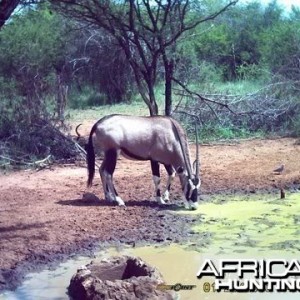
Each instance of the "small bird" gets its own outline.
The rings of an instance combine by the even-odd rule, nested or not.
[[[285,167],[283,163],[281,166],[273,170],[273,172],[277,174],[281,174],[284,170],[284,166]]]
[[[280,197],[281,199],[285,199],[285,192],[283,188],[280,188]]]

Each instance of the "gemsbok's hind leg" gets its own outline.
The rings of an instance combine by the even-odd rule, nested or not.
[[[110,202],[116,201],[115,200],[109,189],[106,179],[105,166],[106,163],[105,158],[104,159],[99,170],[100,175],[103,188],[104,195],[106,200]]]
[[[168,174],[168,180],[167,182],[165,191],[163,195],[163,200],[168,202],[170,200],[169,198],[171,186],[171,184],[173,181],[175,177],[175,172],[174,168],[170,165],[164,165],[165,168]]]
[[[151,160],[151,167],[153,178],[154,183],[155,187],[155,195],[156,199],[159,204],[166,204],[161,196],[160,183],[161,183],[159,167],[159,163],[156,161]]]
[[[114,186],[113,181],[113,174],[116,166],[117,156],[117,151],[115,150],[110,150],[106,151],[104,159],[102,164],[100,168],[100,174],[102,182],[106,200],[116,202],[120,205],[125,205],[124,201],[119,197]]]

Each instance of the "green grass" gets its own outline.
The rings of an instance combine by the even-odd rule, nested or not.
[[[228,82],[216,85],[215,84],[215,89],[216,93],[225,94],[240,95],[244,95],[255,92],[261,89],[264,85],[263,83],[258,81],[242,80],[237,80],[239,81],[232,82]]]
[[[84,106],[82,107],[79,105],[80,108],[68,108],[66,112],[67,117],[70,122],[76,122],[79,120],[96,120],[107,115],[114,114],[122,114],[140,116],[149,116],[149,111],[147,106],[142,100],[140,95],[135,95],[130,103],[122,103],[109,105],[93,106],[94,107]],[[159,109],[159,114],[164,114],[164,94],[163,85],[159,85],[156,89],[155,94],[156,94],[157,102]]]
[[[238,81],[220,82],[222,81],[216,82],[207,82],[199,84],[193,84],[189,85],[190,89],[201,94],[215,94],[238,95],[245,95],[256,92],[257,91],[261,89],[265,84],[264,82],[261,82],[257,80],[236,80]]]
[[[112,105],[106,105],[84,109],[68,109],[67,111],[68,121],[72,122],[76,122],[79,120],[95,120],[99,119],[104,116],[112,114],[117,114],[140,115],[149,115],[147,106],[142,102],[134,102],[130,104],[125,103]]]
[[[265,136],[266,134],[262,131],[251,132],[245,128],[239,128],[232,126],[227,126],[227,127],[218,124],[211,126],[207,126],[203,128],[199,131],[199,140],[203,142],[208,142],[217,140],[221,139],[225,140],[242,139],[251,138],[249,137],[256,138],[261,138]]]

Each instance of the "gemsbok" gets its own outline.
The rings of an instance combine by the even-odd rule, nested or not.
[[[123,200],[119,196],[114,186],[113,179],[113,174],[116,166],[117,158],[120,153],[127,158],[137,160],[150,160],[154,184],[155,184],[155,195],[159,204],[164,204],[169,198],[170,186],[176,171],[179,176],[183,193],[185,197],[185,204],[186,208],[197,209],[198,205],[198,191],[201,183],[199,173],[199,146],[196,131],[196,140],[197,144],[196,153],[196,160],[192,167],[187,138],[185,132],[178,122],[170,117],[162,116],[141,117],[121,115],[110,115],[104,117],[94,124],[91,130],[88,142],[86,146],[88,171],[88,178],[87,185],[91,187],[95,172],[95,155],[93,141],[93,137],[95,134],[95,143],[105,155],[99,171],[106,200],[118,203],[120,205],[125,205]],[[160,179],[159,164],[164,164],[169,176],[165,193],[161,196],[160,185]]]

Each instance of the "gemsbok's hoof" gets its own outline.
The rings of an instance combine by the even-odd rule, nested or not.
[[[111,203],[117,202],[116,201],[111,193],[106,193],[105,196],[105,200]]]
[[[185,204],[184,204],[186,209],[189,210],[197,210],[199,205],[198,202],[194,202],[190,201],[189,202],[185,202]]]
[[[116,202],[117,202],[119,206],[125,206],[125,204],[123,200],[118,196],[116,198]]]
[[[184,206],[186,210],[190,210],[190,206],[188,202],[184,202]]]
[[[197,210],[199,206],[198,202],[190,202],[190,209],[193,210]]]
[[[165,201],[166,203],[170,202],[169,196],[169,192],[168,191],[164,191],[166,192],[164,193],[162,198],[164,202]]]
[[[165,205],[166,203],[163,199],[162,197],[156,197],[157,203],[160,205]]]

